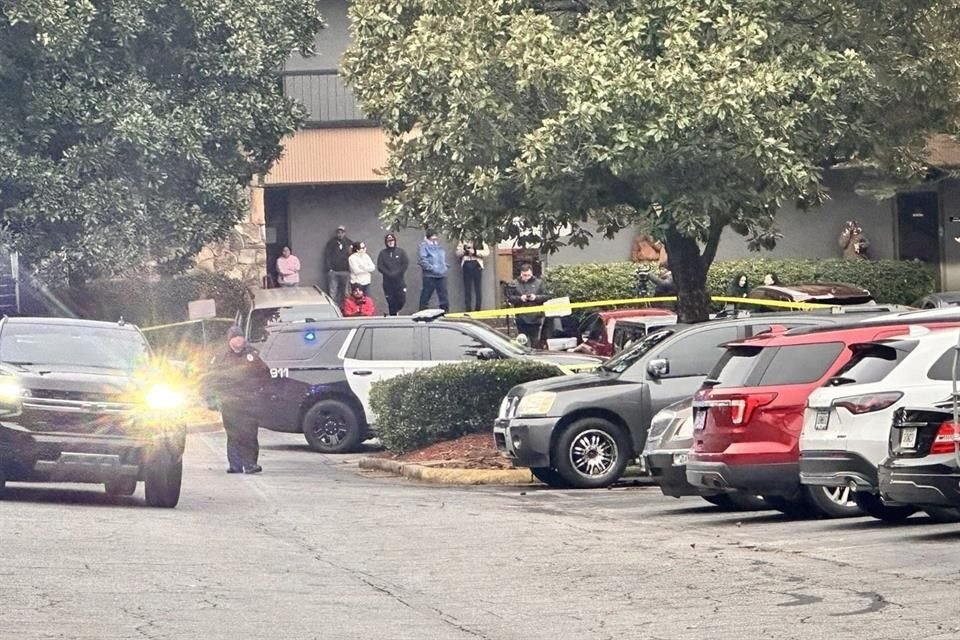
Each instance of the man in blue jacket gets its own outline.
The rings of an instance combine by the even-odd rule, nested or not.
[[[432,295],[436,292],[440,308],[445,311],[449,311],[447,284],[447,275],[448,267],[445,248],[439,243],[438,235],[435,231],[427,230],[424,241],[420,244],[418,252],[418,263],[422,270],[422,287],[419,304],[419,310],[428,308]]]

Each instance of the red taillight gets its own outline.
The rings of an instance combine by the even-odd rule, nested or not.
[[[838,399],[833,402],[833,406],[843,408],[853,414],[858,415],[882,410],[888,408],[901,399],[903,395],[901,392],[886,392],[884,393],[869,394]]]
[[[756,409],[770,403],[777,397],[777,393],[759,393],[757,394],[741,395],[706,399],[701,402],[702,406],[708,407],[716,418],[718,423],[722,424],[725,422],[734,426],[738,426],[748,423]]]
[[[949,454],[955,452],[955,435],[959,433],[958,428],[953,422],[948,421],[941,424],[930,450],[930,454]]]

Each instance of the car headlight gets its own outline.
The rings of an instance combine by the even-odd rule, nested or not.
[[[500,405],[498,412],[498,419],[503,419],[507,418],[507,414],[511,401],[510,396],[505,396]]]
[[[12,381],[2,381],[0,384],[0,402],[9,403],[17,402],[22,398],[23,390],[18,384]]]
[[[694,418],[690,412],[677,418],[683,421],[677,430],[674,437],[679,439],[686,438],[692,438],[694,429]]]
[[[150,388],[145,396],[145,401],[148,408],[152,410],[173,410],[181,408],[185,402],[185,398],[183,393],[166,385],[158,384]]]
[[[648,432],[647,443],[658,442],[661,438],[663,434],[673,422],[677,415],[675,411],[668,409],[664,409],[657,413],[651,421],[650,427]]]
[[[518,405],[516,413],[517,416],[544,416],[548,415],[554,403],[557,394],[553,392],[536,392],[531,394],[523,396]]]

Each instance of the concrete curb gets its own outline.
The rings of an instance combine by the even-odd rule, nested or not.
[[[410,463],[403,463],[388,459],[367,457],[360,459],[358,466],[362,469],[367,469],[383,471],[404,477],[430,483],[460,485],[510,485],[529,484],[535,481],[529,470],[521,469],[494,470],[447,468],[436,468]]]

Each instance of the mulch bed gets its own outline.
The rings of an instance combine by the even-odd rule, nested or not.
[[[513,467],[508,459],[498,452],[492,433],[469,434],[455,440],[437,443],[403,454],[381,453],[376,456],[393,460],[428,465],[432,467],[478,469],[509,469]]]

